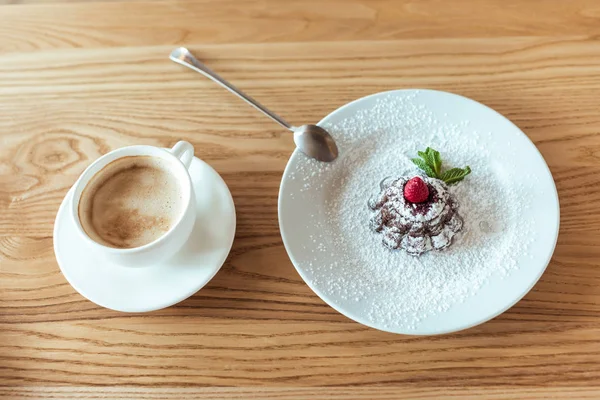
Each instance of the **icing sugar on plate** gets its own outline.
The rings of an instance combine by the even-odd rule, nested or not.
[[[295,152],[286,168],[280,193],[280,223],[285,245],[296,268],[311,288],[331,306],[356,321],[380,329],[398,333],[431,334],[455,331],[486,321],[513,305],[533,286],[547,265],[555,245],[558,228],[558,201],[553,180],[542,157],[523,133],[505,118],[483,105],[456,95],[433,91],[406,90],[382,93],[358,100],[336,111],[321,122],[335,137],[341,157],[332,164],[320,163]],[[428,146],[440,151],[446,168],[469,165],[473,172],[463,181],[449,188],[460,204],[459,212],[464,220],[463,230],[452,246],[442,251],[430,251],[417,258],[401,250],[392,251],[381,244],[382,237],[369,227],[373,212],[366,203],[380,190],[379,183],[386,177],[414,176],[420,173],[409,159]]]

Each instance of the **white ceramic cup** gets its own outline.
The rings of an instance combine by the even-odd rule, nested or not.
[[[96,252],[103,255],[112,262],[129,267],[144,267],[159,263],[171,257],[181,249],[188,239],[193,229],[196,217],[196,202],[191,180],[188,170],[191,164],[194,153],[193,146],[188,142],[180,141],[170,150],[144,145],[129,146],[112,151],[99,158],[86,169],[74,185],[71,207],[71,212],[75,222],[76,228],[83,240]],[[181,214],[168,232],[152,242],[136,248],[119,249],[106,246],[99,243],[90,238],[85,232],[80,221],[78,210],[82,192],[93,176],[99,172],[110,163],[120,158],[131,156],[148,156],[160,158],[169,162],[172,168],[173,178],[178,180],[181,188],[183,205]]]

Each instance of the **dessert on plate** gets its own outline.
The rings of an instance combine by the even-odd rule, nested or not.
[[[452,245],[454,236],[459,233],[463,226],[463,220],[459,213],[459,203],[449,188],[449,185],[462,181],[471,171],[469,167],[452,169],[442,172],[440,153],[428,147],[425,152],[419,152],[420,158],[411,160],[424,172],[424,176],[385,178],[380,184],[380,192],[369,201],[368,205],[375,212],[370,222],[373,230],[383,235],[382,241],[385,246],[393,250],[403,249],[410,255],[418,256],[430,250],[442,250]]]

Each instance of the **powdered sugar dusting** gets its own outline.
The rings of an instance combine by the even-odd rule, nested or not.
[[[307,222],[313,226],[315,234],[305,248],[308,256],[300,262],[314,286],[320,291],[335,296],[348,304],[359,304],[369,322],[385,329],[409,331],[417,328],[424,319],[446,311],[479,291],[491,276],[505,276],[518,267],[517,256],[527,253],[532,240],[532,220],[526,216],[530,206],[522,179],[513,179],[518,173],[510,163],[503,163],[502,155],[493,154],[490,147],[484,147],[478,139],[490,133],[469,130],[469,121],[456,121],[446,114],[436,115],[419,101],[419,92],[379,98],[372,108],[357,110],[352,116],[338,123],[324,126],[336,137],[341,157],[332,164],[320,163],[302,156],[289,178],[302,181],[300,192],[323,193],[323,207],[317,215],[307,216]],[[464,222],[463,231],[450,247],[440,252],[428,252],[416,258],[401,250],[392,251],[382,245],[381,236],[370,229],[369,222],[373,214],[367,205],[368,200],[379,191],[379,183],[386,177],[414,176],[419,172],[409,159],[419,150],[423,150],[428,146],[440,151],[446,168],[470,166],[473,172],[462,182],[449,187],[460,204],[459,210]],[[323,266],[320,252],[337,254],[335,260]]]

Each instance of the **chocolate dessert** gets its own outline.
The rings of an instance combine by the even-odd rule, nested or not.
[[[426,177],[418,177],[410,179],[406,177],[395,179],[385,178],[381,183],[381,192],[374,198],[369,201],[369,207],[376,212],[371,221],[371,229],[383,234],[383,244],[392,250],[402,248],[412,255],[418,256],[432,249],[441,250],[449,246],[452,242],[453,237],[462,229],[463,223],[462,219],[458,213],[458,202],[450,192],[447,185],[442,180]],[[405,196],[405,189],[412,180],[420,180],[427,189],[427,197],[421,202],[411,202]]]
[[[439,152],[428,147],[424,152],[418,152],[419,158],[415,158],[411,161],[422,170],[424,176],[394,178],[386,178],[380,184],[380,193],[374,198],[369,201],[369,207],[376,212],[370,221],[373,231],[383,234],[383,244],[393,250],[402,248],[412,255],[418,256],[430,250],[442,250],[451,245],[454,237],[463,228],[463,221],[458,212],[459,205],[456,199],[447,186],[461,181],[472,172],[469,167],[461,168],[453,168],[442,172],[442,160]]]

